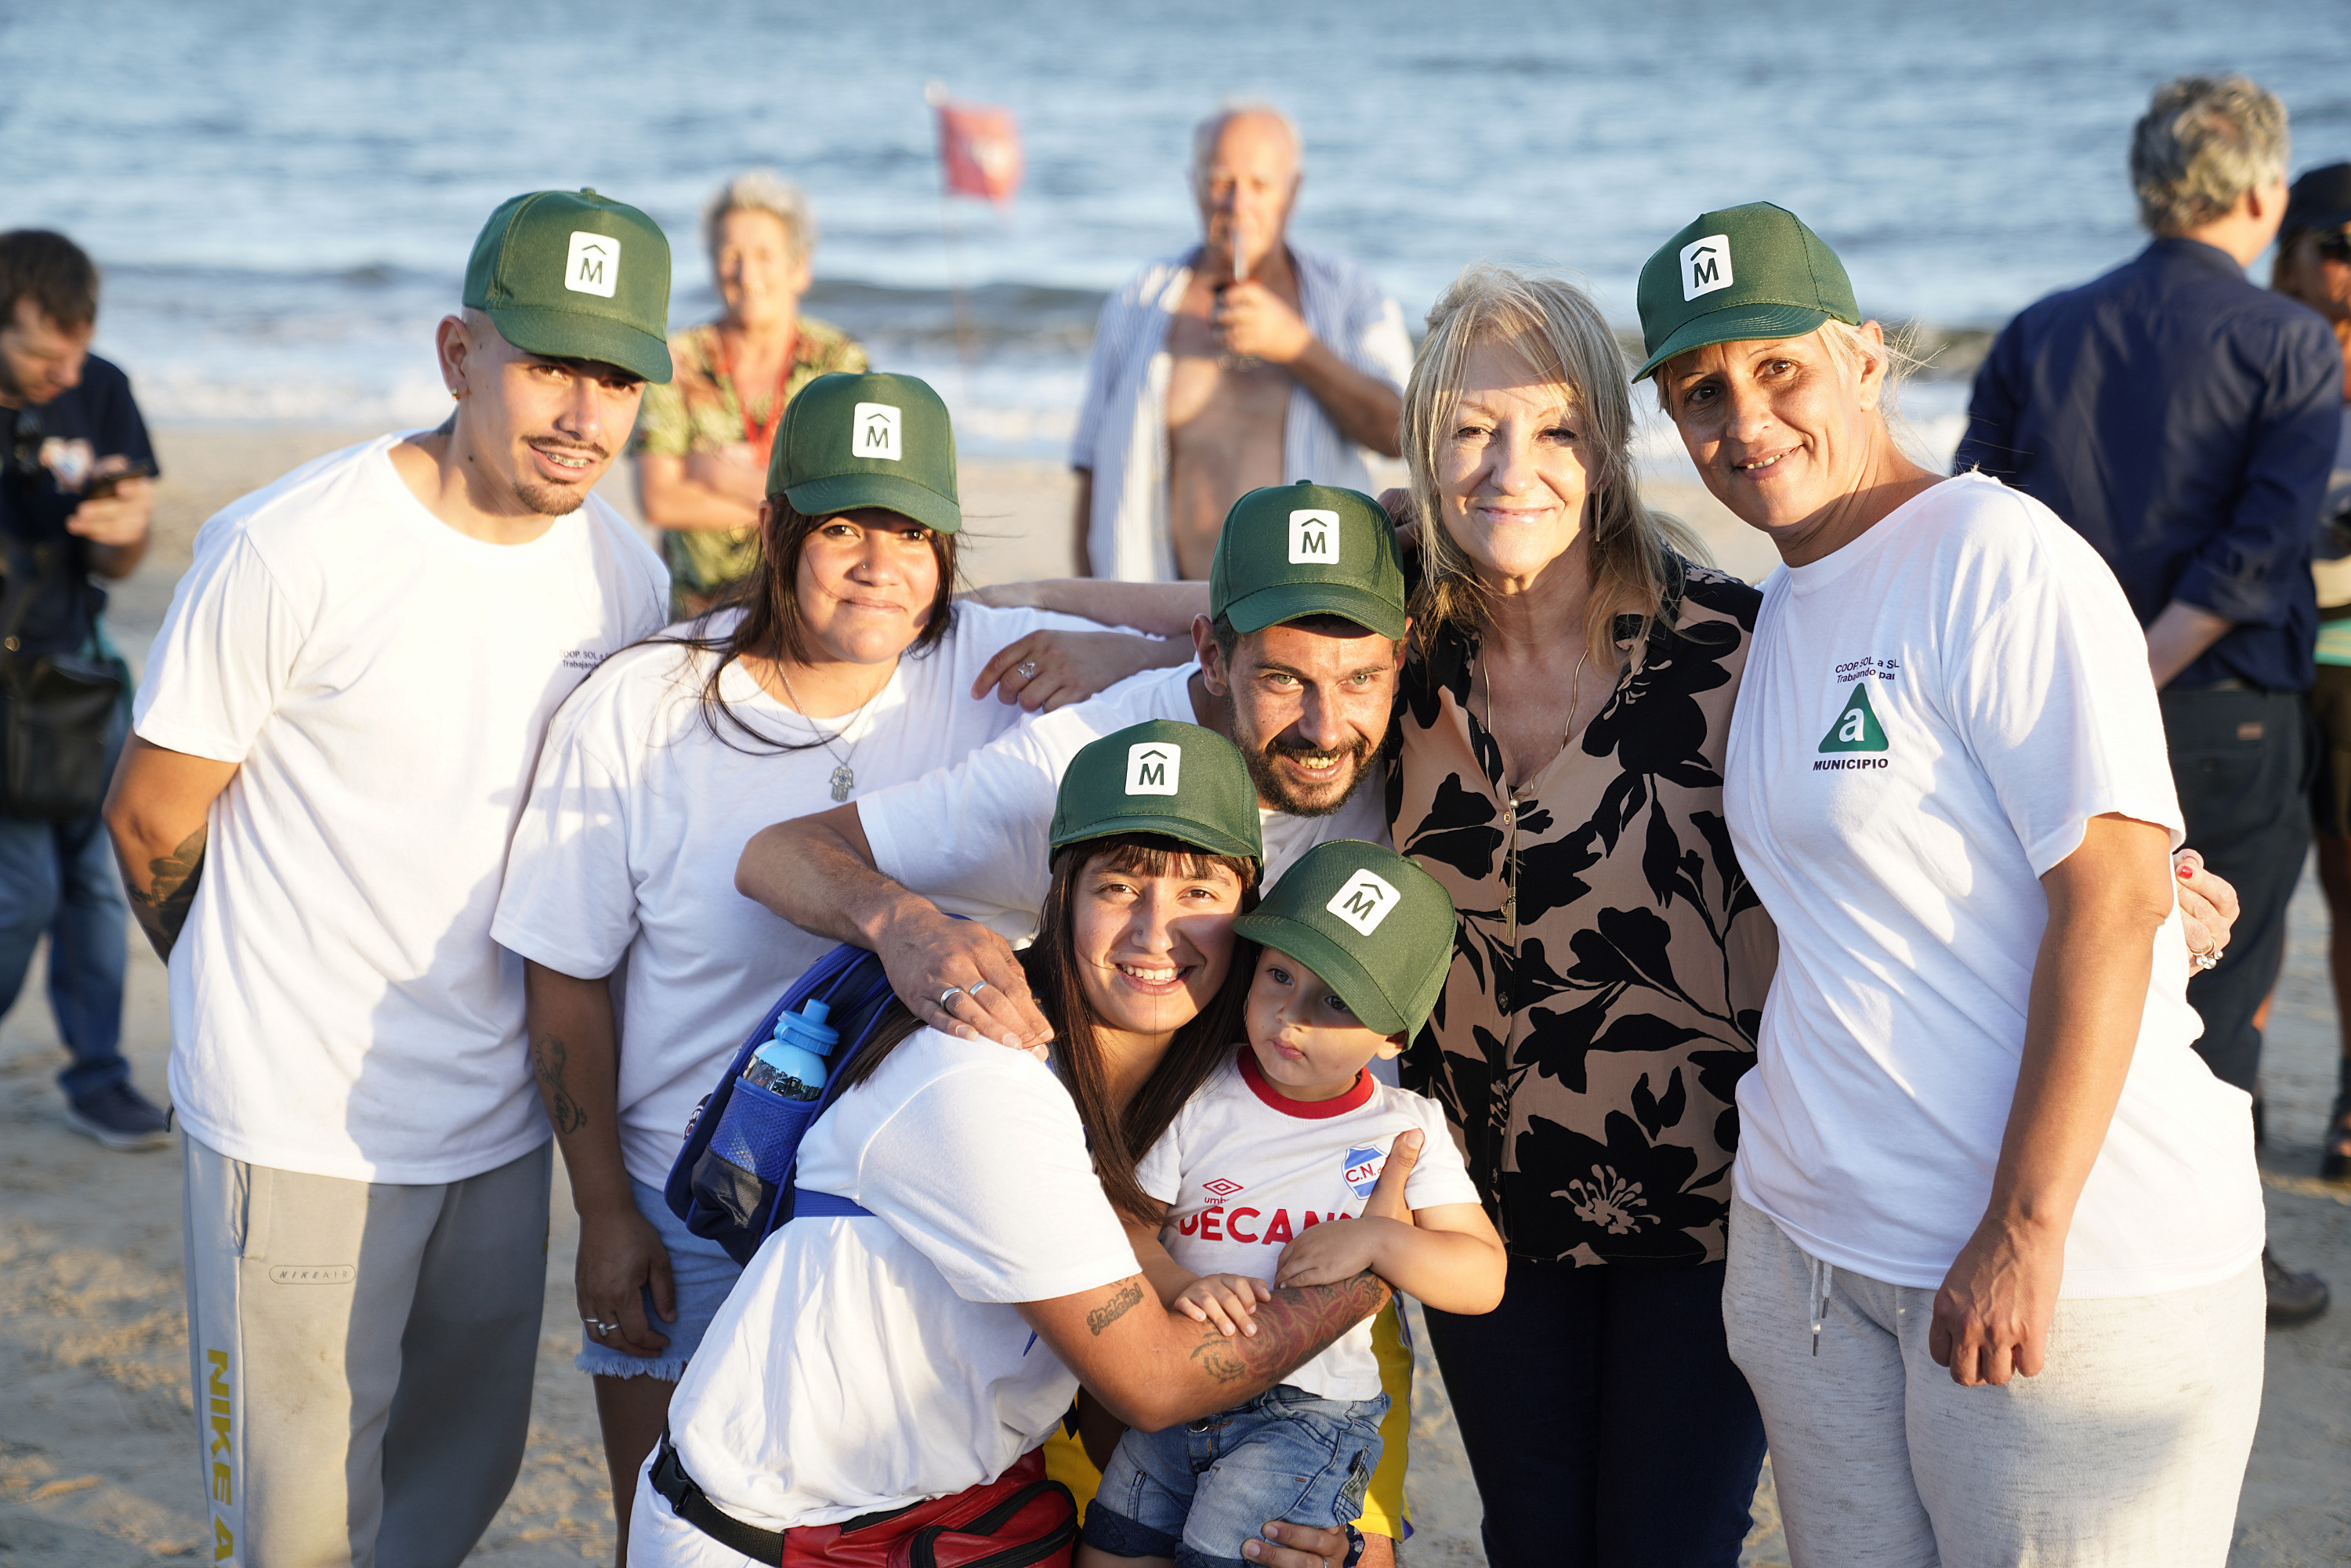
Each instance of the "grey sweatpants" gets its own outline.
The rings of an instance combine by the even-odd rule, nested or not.
[[[1730,1353],[1754,1389],[1764,1417],[1772,1469],[1794,1568],[2219,1568],[2225,1563],[2262,1397],[2266,1302],[2259,1263],[2220,1284],[2145,1297],[2060,1301],[2042,1374],[1998,1386],[1960,1387],[1928,1353],[1934,1291],[1900,1287],[1816,1263],[1761,1211],[1734,1197],[1724,1307]],[[1814,1356],[1815,1307],[1827,1300]]]
[[[470,1179],[438,1185],[375,1184],[294,1173],[231,1160],[190,1136],[183,1138],[187,1301],[201,1463],[214,1528],[210,1561],[256,1568],[455,1568],[491,1521],[518,1471],[527,1435],[546,1270],[551,1145]]]

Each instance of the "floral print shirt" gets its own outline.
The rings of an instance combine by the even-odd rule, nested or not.
[[[682,457],[694,451],[711,451],[745,443],[744,410],[731,379],[722,367],[716,325],[705,323],[672,336],[673,380],[665,385],[647,384],[642,402],[632,445],[636,453]],[[760,557],[757,528],[664,531],[663,555],[672,572],[678,613],[698,606],[684,601],[686,595],[706,599],[754,571]],[[839,328],[806,316],[799,318],[793,360],[783,388],[786,402],[818,376],[837,371],[862,372],[868,368],[865,349]],[[754,397],[747,412],[761,424],[769,424],[771,393]]]
[[[1496,1223],[1513,1256],[1580,1264],[1696,1265],[1722,1259],[1738,1127],[1734,1085],[1750,1064],[1777,946],[1773,927],[1740,868],[1723,820],[1722,764],[1731,713],[1761,596],[1728,574],[1677,561],[1662,614],[1643,640],[1637,618],[1619,617],[1624,673],[1601,711],[1555,760],[1511,795],[1498,747],[1470,705],[1475,635],[1445,634],[1407,666],[1390,757],[1388,812],[1396,846],[1447,885],[1460,914],[1452,970],[1431,1019],[1405,1056],[1405,1082],[1439,1099]]]

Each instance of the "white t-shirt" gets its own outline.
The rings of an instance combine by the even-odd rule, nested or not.
[[[1188,686],[1196,665],[1137,674],[1087,700],[1039,717],[952,766],[859,800],[860,819],[879,871],[948,911],[978,919],[1015,942],[1030,936],[1050,881],[1049,836],[1061,778],[1076,753],[1092,740],[1152,718],[1196,723]],[[1375,768],[1336,813],[1305,818],[1259,807],[1264,852],[1263,884],[1270,886],[1301,854],[1327,840],[1344,838],[1388,843],[1384,800]]]
[[[797,1179],[801,1189],[842,1195],[872,1211],[873,1218],[797,1219],[768,1237],[717,1314],[674,1396],[668,1419],[685,1469],[723,1511],[768,1530],[833,1522],[990,1481],[1045,1438],[1071,1406],[1078,1382],[1012,1305],[1092,1291],[1139,1273],[1135,1256],[1095,1176],[1074,1103],[1049,1069],[1025,1053],[922,1030],[900,1046],[869,1081],[847,1092],[802,1141]],[[664,1512],[661,1523],[694,1534]]]
[[[232,505],[204,525],[157,640],[135,712],[135,732],[157,747],[241,766],[211,810],[202,882],[170,966],[173,1042],[169,1078],[179,1116],[201,1142],[239,1161],[347,1179],[419,1185],[459,1180],[518,1158],[549,1137],[526,1056],[520,968],[489,937],[502,868],[549,714],[603,658],[661,624],[668,584],[659,559],[606,504],[593,497],[528,545],[498,546],[463,536],[424,508],[392,465],[390,435],[319,459]]]
[[[2182,831],[2143,634],[2111,572],[2091,547],[2037,501],[1978,475],[1942,481],[1823,560],[1786,570],[1767,587],[1729,741],[1725,808],[1740,862],[1778,925],[1779,963],[1763,1015],[1757,1066],[1740,1082],[1736,1190],[1821,1260],[1901,1286],[1937,1288],[1982,1216],[2012,1101],[2047,898],[2037,878],[2080,847],[2089,818],[2112,812]],[[2063,1296],[2137,1296],[2204,1285],[2236,1274],[2259,1254],[2264,1221],[2243,1093],[2216,1080],[2190,1047],[2201,1023],[2186,1000],[2187,958],[2176,910],[2153,937],[2153,972],[2127,1083],[2069,1231]]]
[[[1245,1045],[1185,1105],[1168,1129],[1137,1164],[1137,1176],[1147,1194],[1171,1206],[1163,1239],[1175,1262],[1196,1274],[1230,1273],[1272,1281],[1283,1245],[1312,1225],[1359,1217],[1397,1134],[1417,1127],[1424,1132],[1423,1153],[1406,1182],[1405,1201],[1415,1209],[1481,1201],[1436,1102],[1361,1074],[1348,1093],[1326,1102],[1291,1101],[1268,1084],[1250,1049]],[[1368,1318],[1281,1380],[1324,1398],[1353,1401],[1373,1398],[1383,1387]]]
[[[1019,707],[968,695],[982,666],[1004,645],[1040,628],[1100,629],[1079,618],[965,604],[941,643],[920,656],[903,658],[884,687],[859,714],[812,723],[768,694],[737,664],[722,677],[725,699],[758,734],[801,744],[825,736],[831,743],[788,752],[760,750],[722,716],[706,723],[701,695],[715,657],[653,643],[608,662],[556,715],[514,842],[492,935],[508,949],[564,974],[590,979],[624,966],[618,1108],[624,1160],[632,1177],[656,1186],[665,1181],[687,1120],[747,1030],[805,968],[832,946],[736,893],[734,876],[745,842],[770,822],[831,808],[831,778],[841,753],[853,764],[857,794],[912,779],[997,737],[1026,716]],[[735,623],[732,612],[711,628],[722,635]]]

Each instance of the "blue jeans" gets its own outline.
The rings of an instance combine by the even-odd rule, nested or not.
[[[73,1059],[58,1078],[67,1098],[75,1102],[128,1081],[130,1069],[120,1051],[129,911],[110,841],[99,811],[65,822],[35,821],[0,813],[0,1014],[15,1004],[43,933],[49,936],[47,988],[57,1028]],[[107,770],[110,777],[128,727],[120,714],[109,742]]]
[[[1130,1429],[1121,1439],[1085,1518],[1085,1542],[1118,1557],[1173,1557],[1179,1568],[1251,1568],[1240,1549],[1271,1521],[1285,1521],[1325,1529],[1346,1526],[1357,1517],[1383,1448],[1378,1428],[1390,1403],[1384,1393],[1364,1401],[1332,1401],[1284,1384],[1228,1411],[1148,1434]]]
[[[671,1383],[681,1381],[687,1363],[744,1270],[717,1243],[694,1235],[669,1207],[661,1189],[631,1178],[632,1192],[640,1213],[654,1227],[667,1253],[672,1271],[677,1321],[668,1323],[659,1317],[649,1285],[641,1289],[641,1300],[649,1327],[669,1342],[656,1357],[633,1356],[587,1336],[583,1324],[581,1348],[575,1358],[575,1367],[592,1375],[615,1377],[649,1376]]]
[[[1494,1568],[1736,1568],[1766,1445],[1761,1414],[1746,1380],[1729,1356],[1722,1314],[1724,1263],[1688,1267],[1578,1266],[1511,1258],[1501,1306],[1482,1317],[1426,1311],[1431,1347],[1441,1369],[1484,1509],[1483,1545]]]

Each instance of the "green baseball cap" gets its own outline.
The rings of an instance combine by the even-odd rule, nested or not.
[[[960,528],[956,447],[947,408],[929,384],[915,377],[896,374],[834,372],[815,379],[790,400],[771,451],[766,493],[783,497],[801,514],[816,517],[871,507],[894,511],[945,534]]]
[[[1303,482],[1259,488],[1244,495],[1228,512],[1213,557],[1210,580],[1211,617],[1223,616],[1242,633],[1317,614],[1340,615],[1391,640],[1402,640],[1406,625],[1405,579],[1392,519],[1377,502],[1359,492]]]
[[[1445,985],[1454,952],[1455,906],[1442,885],[1405,855],[1361,840],[1332,840],[1314,847],[1286,870],[1255,911],[1235,920],[1236,932],[1304,964],[1332,988],[1365,1025],[1385,1035],[1416,1032],[1426,1019]]]
[[[1102,737],[1078,751],[1062,777],[1048,839],[1053,849],[1078,841],[1129,833],[1152,833],[1172,837],[1209,852],[1263,860],[1258,795],[1238,748],[1217,733],[1193,724],[1153,719]]]
[[[486,312],[507,342],[531,354],[611,363],[658,384],[672,380],[672,361],[665,337],[672,265],[668,242],[659,226],[642,211],[584,189],[578,192],[541,191],[513,197],[496,209],[477,238],[466,268],[463,304]]]
[[[1636,295],[1647,356],[1634,380],[1647,379],[1667,361],[1689,350],[1733,341],[1795,338],[1810,333],[1830,318],[1857,325],[1861,316],[1847,276],[1835,253],[1794,214],[1773,204],[1759,202],[1702,214],[1658,247],[1642,268]]]

